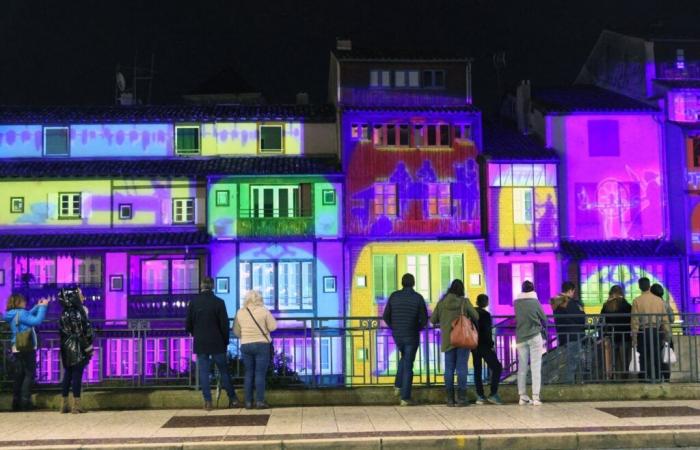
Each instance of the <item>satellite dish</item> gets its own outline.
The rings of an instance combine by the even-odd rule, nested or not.
[[[117,72],[116,75],[116,83],[117,87],[120,92],[124,92],[126,88],[126,81],[124,76],[121,72]]]

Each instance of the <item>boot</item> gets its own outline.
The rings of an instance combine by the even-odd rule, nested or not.
[[[469,403],[467,399],[466,390],[464,389],[458,389],[457,394],[457,406],[460,407],[464,407],[469,406]]]
[[[211,400],[204,402],[204,410],[207,411],[212,411],[213,409],[213,404]]]
[[[78,396],[78,398],[74,398],[73,402],[73,406],[71,412],[74,414],[84,413],[87,412],[83,408],[81,404],[81,400]]]
[[[447,388],[446,391],[446,406],[449,407],[454,407],[455,405],[454,393],[454,388]]]
[[[71,409],[69,401],[69,397],[65,396],[67,397],[62,397],[62,403],[60,411],[63,414],[71,412]]]

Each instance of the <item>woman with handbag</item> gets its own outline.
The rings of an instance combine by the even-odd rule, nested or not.
[[[92,326],[88,319],[88,311],[83,305],[85,298],[79,287],[71,289],[62,289],[59,294],[59,300],[63,309],[59,322],[61,359],[64,369],[62,384],[62,404],[60,412],[65,413],[71,412],[75,414],[86,412],[81,403],[81,384],[84,370],[93,355],[93,344],[94,334]],[[69,394],[72,389],[73,396],[73,406],[69,405]]]
[[[9,323],[11,331],[11,342],[15,376],[13,390],[12,410],[15,411],[32,409],[31,400],[31,388],[35,380],[36,362],[36,352],[38,341],[34,328],[42,323],[46,315],[48,300],[42,298],[35,307],[28,311],[26,310],[27,300],[22,294],[13,294],[8,298],[4,320]]]
[[[243,359],[245,370],[244,382],[245,400],[245,409],[253,409],[254,392],[255,386],[255,409],[266,409],[270,407],[265,401],[265,388],[266,376],[272,353],[272,339],[270,333],[277,328],[277,324],[273,316],[265,306],[260,291],[248,291],[245,296],[244,305],[238,312],[235,319],[233,329],[234,334],[240,338],[240,349]]]
[[[457,342],[453,343],[451,335],[454,330],[453,323],[457,323],[460,317],[470,318],[476,322],[479,318],[478,312],[474,308],[468,298],[465,298],[464,283],[460,280],[454,280],[444,297],[436,305],[430,320],[433,325],[440,325],[441,333],[441,349],[444,353],[445,365],[444,375],[447,399],[446,403],[448,407],[461,406],[468,406],[466,394],[469,352],[470,348],[456,346]],[[457,371],[458,386],[457,395],[457,402],[455,402],[454,375]]]

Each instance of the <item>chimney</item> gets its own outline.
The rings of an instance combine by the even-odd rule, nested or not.
[[[336,41],[336,49],[340,51],[348,51],[352,50],[352,43],[350,39],[343,39],[337,38]]]
[[[529,134],[529,117],[531,106],[531,86],[529,80],[523,80],[518,86],[516,90],[516,115],[518,130],[523,134]]]
[[[296,94],[296,104],[299,105],[305,105],[309,104],[309,97],[308,93],[304,92],[300,92]]]

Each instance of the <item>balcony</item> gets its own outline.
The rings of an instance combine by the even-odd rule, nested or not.
[[[178,293],[165,294],[147,294],[139,295],[129,294],[127,313],[129,319],[180,318],[184,318],[189,304],[197,294],[193,293]]]
[[[314,222],[314,218],[310,211],[298,210],[281,210],[267,209],[263,211],[255,210],[240,210],[237,222],[237,236],[242,237],[260,238],[267,237],[313,237],[315,233]]]

